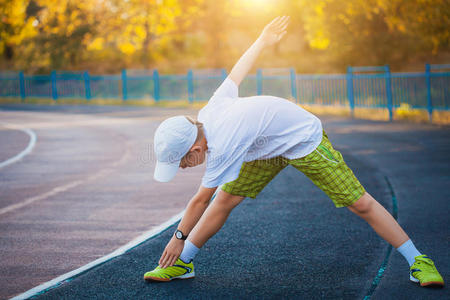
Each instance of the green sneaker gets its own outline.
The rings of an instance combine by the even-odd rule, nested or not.
[[[410,280],[417,283],[420,282],[420,286],[428,286],[432,285],[437,286],[444,286],[444,281],[439,273],[436,268],[433,261],[425,255],[415,256],[415,262],[410,268]]]
[[[174,265],[163,269],[158,266],[152,271],[150,271],[144,274],[144,280],[155,281],[170,281],[174,279],[186,279],[195,277],[194,267],[193,262],[188,263],[184,263],[181,259],[178,258]]]

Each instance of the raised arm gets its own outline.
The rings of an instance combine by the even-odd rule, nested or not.
[[[289,16],[284,16],[275,18],[272,22],[266,25],[259,37],[241,57],[232,69],[228,77],[229,77],[238,87],[253,65],[256,59],[260,53],[263,49],[276,43],[287,33],[286,29],[288,25],[289,21]]]

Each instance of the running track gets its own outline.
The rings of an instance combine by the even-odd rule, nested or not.
[[[369,294],[374,299],[449,299],[448,289],[423,289],[408,281],[408,266],[395,250],[387,257],[389,247],[362,221],[345,209],[335,209],[330,201],[300,173],[289,167],[279,174],[256,199],[246,199],[232,214],[222,230],[206,244],[196,259],[196,279],[165,284],[145,283],[142,274],[154,267],[162,250],[173,231],[174,226],[123,255],[91,270],[41,295],[42,299],[78,299],[82,298],[117,299],[181,299],[225,298],[362,299]],[[421,251],[432,256],[447,283],[450,273],[449,240],[450,159],[450,131],[448,127],[399,123],[389,123],[322,117],[324,127],[335,147],[342,152],[347,162],[368,191],[392,212],[394,195],[398,203],[398,219]],[[128,230],[122,230],[118,244],[131,240],[142,229],[151,227],[153,219],[143,214],[143,198],[155,200],[174,192],[174,186],[163,191],[155,187],[148,170],[139,172],[125,164],[108,168],[122,175],[115,182],[89,183],[79,193],[91,198],[82,206],[70,191],[64,191],[50,199],[41,200],[0,217],[1,239],[7,239],[0,246],[3,254],[18,251],[20,247],[7,248],[22,242],[31,257],[42,255],[34,271],[55,270],[53,277],[83,263],[75,258],[100,244],[104,234],[114,241],[110,225],[118,212],[128,216]],[[127,142],[109,144],[98,133],[91,143],[93,148],[71,152],[65,147],[52,148],[65,141],[66,131],[72,130],[70,126],[47,148],[39,148],[39,137],[47,135],[50,140],[58,130],[43,127],[49,116],[62,120],[91,118],[103,120],[105,124],[90,124],[88,132],[70,134],[72,141],[106,129],[111,136],[125,132],[133,137],[125,138],[131,144],[156,128],[157,120],[152,118],[176,114],[180,111],[135,108],[123,113],[120,108],[108,108],[113,112],[106,112],[99,108],[9,107],[7,112],[1,112],[2,120],[18,118],[36,127],[38,142],[34,151],[19,162],[1,170],[2,186],[2,206],[17,202],[15,195],[26,195],[29,186],[47,186],[79,180],[78,175],[94,174],[97,169],[111,162],[97,158],[82,166],[79,151],[85,150],[83,158],[87,159],[97,148],[106,148],[113,153]],[[2,254],[2,274],[10,274],[6,281],[16,282],[15,294],[41,282],[30,282],[30,267],[20,261],[30,259],[21,255],[4,261]],[[185,184],[182,194],[164,197],[165,208],[160,207],[160,213],[172,207],[172,213],[179,212],[196,187],[201,171],[194,169],[192,173],[177,177],[176,185]],[[25,137],[16,131],[11,153],[26,144]],[[68,157],[74,157],[75,164],[63,159],[58,168],[48,163],[64,153]],[[62,233],[56,224],[67,222],[83,228]],[[386,258],[387,265],[379,284],[373,289],[373,280]],[[91,228],[95,236],[81,239]],[[50,232],[48,239],[41,243],[43,232]],[[46,252],[55,247],[55,260]],[[148,185],[148,190],[142,194],[136,190]],[[58,172],[63,161],[65,166],[62,176]],[[131,193],[132,197],[122,204],[124,196]],[[148,206],[147,213],[152,215],[152,207]],[[119,185],[123,180],[129,189]],[[16,187],[15,194],[8,187]],[[36,167],[45,165],[44,171]],[[77,251],[71,251],[74,244]]]

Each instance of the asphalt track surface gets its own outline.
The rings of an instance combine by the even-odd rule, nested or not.
[[[196,279],[163,283],[147,283],[142,278],[144,273],[154,268],[176,225],[123,255],[101,265],[37,297],[43,299],[207,299],[211,298],[226,299],[286,298],[293,299],[363,299],[371,289],[372,282],[385,258],[389,246],[375,234],[368,225],[346,209],[336,209],[330,200],[302,174],[291,167],[286,167],[263,191],[256,199],[246,199],[232,213],[224,227],[201,250],[195,261]],[[393,191],[398,203],[398,220],[422,252],[432,257],[447,283],[450,277],[449,243],[450,239],[449,219],[450,179],[450,131],[448,127],[399,123],[389,123],[328,117],[321,117],[325,129],[335,147],[342,152],[346,161],[369,192],[391,212],[393,207]],[[450,299],[448,287],[441,289],[422,288],[409,281],[408,265],[397,252],[393,250],[381,280],[372,295],[372,299]],[[184,174],[187,181],[199,180],[198,174]]]

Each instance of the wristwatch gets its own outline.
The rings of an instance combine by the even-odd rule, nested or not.
[[[188,236],[189,235],[184,235],[183,232],[177,229],[175,232],[175,237],[180,240],[186,240]]]

